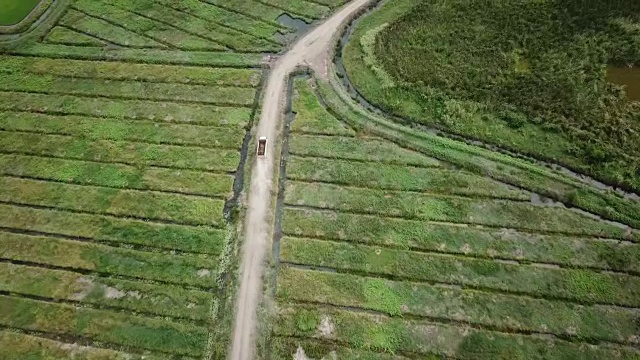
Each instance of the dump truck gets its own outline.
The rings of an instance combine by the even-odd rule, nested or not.
[[[265,153],[266,153],[267,141],[267,137],[260,137],[258,141],[257,151],[257,155],[260,157],[264,157]]]

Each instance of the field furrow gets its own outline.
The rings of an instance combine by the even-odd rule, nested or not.
[[[12,54],[24,55],[60,59],[102,60],[149,63],[156,64],[169,64],[243,68],[254,68],[260,66],[263,56],[257,53],[213,52],[191,51],[177,51],[158,49],[143,49],[121,48],[107,50],[99,48],[38,43],[12,50]]]
[[[358,138],[330,136],[294,135],[289,140],[289,150],[291,154],[300,156],[317,157],[332,159],[356,160],[392,164],[429,167],[439,166],[443,163],[435,159],[424,156],[422,154],[404,149],[390,142],[378,139],[366,138]]]
[[[187,33],[168,25],[154,21],[145,17],[123,10],[100,1],[90,1],[76,0],[73,5],[75,9],[80,11],[93,17],[99,18],[110,23],[128,30],[132,32],[155,40],[170,47],[176,47],[183,50],[222,51],[229,49],[226,46],[211,40]]]
[[[292,103],[292,109],[295,113],[295,118],[291,125],[291,133],[295,135],[300,133],[305,134],[336,135],[345,136],[355,136],[355,131],[347,126],[331,114],[327,110],[319,101],[307,79],[303,78],[297,78],[293,80],[294,82],[294,93]]]
[[[152,280],[179,285],[190,285],[205,288],[215,288],[218,262],[216,258],[188,255],[175,255],[140,251],[123,248],[119,248],[87,242],[80,242],[48,237],[0,232],[0,258],[17,262],[31,264],[37,264],[71,270],[121,276],[131,278]]]
[[[148,82],[111,80],[99,81],[92,79],[87,79],[34,74],[5,74],[0,79],[0,90],[36,93],[68,95],[93,96],[101,97],[176,102],[189,102],[209,104],[247,106],[253,105],[256,90],[250,88],[232,87],[217,87],[198,85],[155,83]]]
[[[494,229],[452,224],[439,224],[410,220],[327,211],[304,210],[292,208],[284,208],[282,230],[287,235],[345,241],[367,245],[389,247],[398,249],[459,254],[478,257],[504,259],[538,263],[557,264],[569,267],[584,267],[640,274],[640,245],[628,242],[606,239],[583,237],[571,237],[520,232],[512,229]]]
[[[150,284],[125,280],[85,275],[74,272],[27,266],[8,263],[0,263],[0,291],[57,300],[64,300],[123,309],[145,314],[204,321],[209,320],[212,295],[204,291],[190,290],[175,286]]]
[[[411,191],[433,193],[451,194],[471,196],[483,196],[508,199],[529,201],[532,197],[528,192],[506,185],[485,177],[456,170],[409,167],[397,165],[377,164],[371,164],[349,161],[319,158],[306,158],[290,156],[287,166],[287,175],[288,179],[310,182],[323,182],[341,185],[354,186],[385,190]]]
[[[231,10],[260,20],[268,23],[277,24],[275,20],[284,12],[280,9],[260,2],[256,0],[203,0],[204,2],[218,6],[222,8]]]
[[[86,360],[169,360],[169,356],[165,355],[151,354],[139,355],[108,349],[71,344],[49,339],[16,332],[0,330],[0,356],[4,359],[32,359],[65,360],[72,359]]]
[[[413,219],[429,220],[476,224],[582,235],[592,235],[619,238],[623,238],[627,233],[626,228],[603,222],[572,210],[561,207],[551,207],[504,200],[473,199],[412,193],[337,186],[328,184],[313,184],[287,181],[284,203],[293,205],[398,217]]]
[[[119,26],[114,25],[104,20],[97,18],[88,16],[83,13],[73,9],[69,9],[65,14],[65,16],[60,20],[59,24],[109,43],[127,47],[150,48],[167,48],[167,46],[151,38],[137,34]]]
[[[279,50],[281,46],[279,44],[256,37],[247,34],[219,24],[174,9],[160,4],[152,0],[142,0],[134,2],[123,0],[114,0],[109,3],[113,5],[175,28],[190,34],[213,41],[233,50],[238,51],[261,52],[271,52]],[[91,0],[80,0],[88,2]]]
[[[217,255],[222,253],[225,242],[228,235],[226,230],[202,226],[197,227],[171,224],[167,224],[97,215],[73,213],[52,209],[41,209],[0,204],[0,227],[7,229],[15,229],[80,239],[118,244],[127,244],[145,247]]]
[[[185,145],[211,148],[240,149],[247,131],[234,127],[208,127],[184,124],[169,124],[157,123],[145,120],[122,120],[88,117],[51,115],[23,112],[0,112],[0,130],[35,133],[40,134],[65,135],[95,140],[129,141],[159,144]]]
[[[0,154],[0,174],[7,176],[29,178],[63,182],[72,184],[89,185],[125,189],[150,190],[162,192],[172,192],[193,195],[211,196],[224,198],[231,195],[234,178],[229,175],[198,172],[186,170],[179,170],[160,168],[142,168],[126,165],[97,163],[82,161],[45,158],[29,156]]]
[[[71,29],[63,26],[55,26],[48,34],[45,39],[46,43],[79,46],[91,46],[100,47],[106,45],[105,41],[97,38]]]
[[[26,73],[66,77],[87,78],[111,80],[125,80],[206,85],[248,87],[257,87],[262,73],[256,69],[218,68],[191,67],[183,66],[136,63],[58,59],[21,57],[11,56],[0,56],[0,64],[3,72]]]
[[[284,337],[274,336],[271,340],[271,347],[270,349],[272,357],[276,359],[290,359],[301,354],[310,359],[323,359],[335,356],[341,360],[408,360],[409,358],[394,354],[376,352],[371,350],[357,349],[350,348],[335,344],[332,340],[324,342],[313,339],[303,339],[296,337]],[[430,360],[436,360],[436,358],[426,358]]]
[[[638,350],[627,347],[596,346],[583,343],[574,343],[553,338],[504,333],[493,331],[473,329],[469,327],[420,321],[410,321],[399,319],[393,319],[383,316],[325,308],[309,309],[302,307],[285,307],[280,310],[280,318],[275,328],[275,333],[282,336],[304,336],[351,346],[358,349],[400,354],[410,354],[414,357],[433,356],[434,359],[443,356],[459,359],[531,359],[562,360],[574,358],[583,360],[620,359],[633,359],[639,356]],[[331,332],[320,330],[330,328],[323,324],[330,324]]]
[[[583,303],[595,303],[617,305],[632,307],[640,307],[640,277],[622,274],[570,269],[548,268],[489,260],[438,254],[428,254],[370,246],[286,237],[280,241],[280,261],[329,268],[350,272],[371,274],[388,277],[393,279],[453,284],[510,293],[523,294],[552,299],[565,299]]]
[[[273,41],[275,33],[284,28],[268,22],[260,21],[239,13],[227,10],[223,8],[198,0],[185,0],[178,2],[167,0],[156,0],[161,4],[190,14],[234,29],[257,37]]]
[[[240,158],[239,151],[220,149],[208,149],[196,147],[148,144],[131,142],[82,139],[68,136],[5,132],[0,131],[0,153],[6,153],[44,156],[48,157],[124,164],[138,166],[157,166],[184,169],[231,172],[236,171]]]
[[[147,101],[81,97],[69,95],[52,95],[32,93],[6,92],[0,90],[0,110],[29,111],[39,113],[48,113],[66,115],[79,115],[103,118],[142,120],[154,121],[165,124],[178,123],[212,126],[231,126],[244,127],[248,125],[250,121],[251,109],[246,107],[223,107],[199,104],[161,103]],[[177,138],[181,134],[175,134]],[[136,136],[130,133],[131,137]]]
[[[282,9],[284,13],[288,13],[294,15],[301,16],[307,19],[316,20],[326,16],[329,12],[331,8],[313,2],[301,0],[294,1],[282,0],[255,0],[258,2],[270,5]]]
[[[4,311],[0,312],[0,324],[9,327],[86,338],[96,341],[120,345],[133,348],[152,350],[179,355],[202,356],[207,339],[207,329],[202,327],[169,321],[107,311],[84,308],[5,296],[0,296],[0,306]]]
[[[127,217],[129,216],[144,219],[152,219],[196,225],[209,225],[222,226],[225,221],[223,217],[224,201],[216,199],[165,193],[124,190],[91,186],[83,186],[27,179],[0,177],[0,201],[19,204],[41,206],[97,214],[103,214]]]
[[[317,303],[348,307],[355,307],[383,312],[391,316],[413,316],[462,322],[505,331],[547,333],[578,339],[634,344],[638,343],[636,324],[640,311],[613,307],[597,306],[587,306],[508,295],[494,294],[477,291],[415,283],[391,281],[377,278],[355,276],[346,274],[301,270],[284,266],[279,272],[277,295],[284,301]]]

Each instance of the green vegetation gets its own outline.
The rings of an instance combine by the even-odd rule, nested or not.
[[[196,290],[186,290],[176,286],[147,284],[125,280],[82,275],[73,272],[32,267],[2,263],[0,267],[1,290],[17,294],[23,294],[63,300],[79,301],[94,304],[111,306],[164,316],[176,317],[202,321],[206,321],[209,315],[211,297],[207,292]]]
[[[300,77],[294,79],[295,91],[292,102],[292,107],[296,110],[295,119],[291,126],[291,132],[296,133],[300,133],[324,135],[335,135],[354,136],[355,132],[340,122],[324,108],[315,94],[309,83],[305,78]]]
[[[468,138],[477,139],[528,155],[562,164],[611,184],[640,192],[640,154],[636,145],[640,140],[636,118],[640,112],[637,102],[628,101],[622,87],[608,82],[606,76],[607,65],[630,66],[640,61],[637,31],[640,8],[636,2],[603,3],[595,0],[584,2],[518,0],[509,2],[460,0],[450,2],[399,0],[387,4],[358,24],[343,55],[349,78],[364,97],[385,110],[420,124],[439,128]]]
[[[290,156],[287,172],[290,179],[308,182],[322,182],[350,186],[364,187],[385,190],[394,190],[479,196],[487,195],[502,198],[527,201],[532,197],[528,193],[473,174],[468,174],[453,170],[433,168],[410,167],[384,164],[374,167],[367,163],[319,158],[307,158]]]
[[[156,280],[177,284],[187,284],[209,288],[213,288],[218,264],[214,257],[199,257],[191,255],[175,255],[134,250],[123,248],[112,248],[108,246],[46,237],[15,234],[0,232],[0,239],[3,245],[1,252],[2,258],[7,259],[47,265],[68,269],[78,269],[89,270],[101,273],[126,276],[143,279]]]
[[[389,353],[411,353],[457,357],[465,359],[473,358],[500,359],[586,359],[594,360],[603,359],[632,359],[638,356],[638,352],[628,348],[620,349],[603,346],[593,346],[554,339],[532,338],[516,334],[510,334],[474,329],[467,327],[424,322],[406,322],[399,319],[391,319],[383,316],[355,313],[345,311],[324,309],[318,310],[318,317],[327,319],[335,326],[334,331],[330,336],[301,331],[295,327],[295,316],[305,308],[286,307],[280,311],[281,320],[274,329],[277,334],[287,336],[312,336],[317,339],[327,339],[362,350],[385,351]]]
[[[626,233],[624,228],[596,220],[577,212],[559,207],[540,206],[522,202],[470,198],[357,188],[347,188],[335,185],[319,183],[308,183],[289,181],[286,186],[284,202],[287,204],[358,213],[373,214],[413,219],[475,224],[522,229],[619,238],[623,238]]]
[[[202,356],[204,350],[198,345],[206,342],[207,328],[187,324],[104,311],[43,302],[12,297],[0,296],[0,306],[3,310],[0,314],[0,324],[10,327],[53,332],[74,336],[83,336],[98,341],[141,348],[150,350],[155,349],[173,354],[182,355]]]
[[[292,38],[292,24],[278,24],[278,17],[286,12],[312,20],[326,15],[344,0],[307,1],[251,0],[135,0],[45,0],[20,26],[2,27],[3,18],[12,15],[0,4],[0,47],[9,49],[0,56],[0,293],[0,359],[61,360],[222,359],[227,357],[236,285],[241,190],[246,188],[243,166],[250,166],[245,140],[253,128],[262,82],[264,55],[281,52]],[[389,147],[401,159],[403,150]],[[311,91],[306,98],[318,102]],[[345,135],[355,134],[343,126]]]
[[[367,309],[375,310],[394,316],[401,314],[437,318],[450,317],[454,320],[491,326],[507,331],[521,330],[556,334],[585,339],[594,339],[625,343],[632,339],[637,330],[636,319],[639,312],[615,307],[587,306],[575,305],[561,302],[451,288],[414,283],[383,280],[378,278],[362,277],[350,275],[308,271],[285,267],[280,270],[278,285],[278,296],[286,300],[301,302],[323,303],[341,306],[356,306]],[[451,308],[464,308],[464,312],[449,314]],[[572,329],[566,328],[568,323],[572,324]],[[317,324],[310,329],[316,330]]]
[[[18,23],[26,17],[40,2],[40,0],[2,0],[0,3],[0,9],[3,9],[0,13],[0,26],[4,26],[13,25]]]
[[[271,357],[372,359],[438,358],[475,359],[640,359],[637,343],[640,287],[638,213],[640,207],[632,200],[592,188],[582,182],[528,162],[400,126],[350,106],[348,95],[324,83],[315,84],[323,100],[313,100],[313,86],[295,79],[293,109],[298,114],[292,123],[283,192],[282,234],[277,245],[279,265],[276,286],[277,313],[270,340]],[[563,206],[556,200],[627,224],[615,224]],[[347,129],[354,134],[325,132],[321,129]]]
[[[406,250],[440,252],[490,258],[564,265],[568,267],[591,267],[614,270],[625,272],[640,273],[640,265],[637,261],[640,257],[640,245],[610,240],[552,235],[544,235],[517,231],[512,229],[493,229],[477,228],[465,225],[428,223],[412,220],[328,211],[306,210],[284,208],[282,228],[284,233],[290,236],[337,240]]]

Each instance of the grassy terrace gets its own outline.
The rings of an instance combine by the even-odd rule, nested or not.
[[[436,150],[432,158],[346,124],[340,112],[328,112],[319,100],[310,81],[296,77],[292,106],[296,115],[291,125],[284,183],[276,292],[277,307],[270,345],[271,359],[290,358],[295,354],[319,359],[334,353],[345,359],[442,359],[639,359],[638,320],[640,313],[640,252],[638,230],[596,218],[553,202],[539,202],[529,189],[527,172],[514,173],[509,184],[451,161]],[[492,164],[488,158],[474,165]]]
[[[66,360],[71,359],[120,360],[219,359],[226,358],[235,286],[235,266],[238,243],[236,200],[243,185],[246,139],[252,127],[263,75],[262,60],[265,53],[278,53],[285,45],[277,34],[294,31],[276,20],[284,11],[313,21],[324,16],[344,1],[325,2],[253,0],[236,1],[104,0],[70,0],[59,19],[43,35],[0,54],[0,359]],[[7,16],[19,16],[0,1],[0,26]]]

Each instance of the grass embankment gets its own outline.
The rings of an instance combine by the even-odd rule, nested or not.
[[[0,0],[0,8],[3,11],[0,11],[0,26],[6,26],[13,25],[18,23],[26,17],[36,6],[41,0]]]
[[[530,191],[548,185],[558,193],[574,186],[598,199],[613,199],[614,195],[596,190],[552,171],[518,160],[426,134],[410,136],[391,126],[380,132],[378,121],[338,105],[342,100],[319,84],[321,93],[332,111],[322,108],[308,82],[295,80],[293,110],[296,114],[291,127],[282,212],[282,236],[277,244],[279,265],[276,295],[278,313],[272,329],[271,352],[276,358],[341,356],[356,359],[454,358],[459,359],[638,359],[637,341],[640,285],[638,233],[628,227],[607,222],[550,201],[534,201]],[[625,208],[628,215],[638,209]]]
[[[636,144],[640,143],[640,129],[636,120],[640,111],[639,103],[628,101],[620,86],[609,83],[606,78],[607,65],[627,66],[640,62],[637,31],[640,7],[636,2],[603,3],[598,1],[576,2],[519,0],[510,2],[457,0],[444,5],[429,1],[400,0],[388,3],[358,24],[344,53],[344,60],[350,79],[365,98],[386,110],[414,122],[440,128],[446,131],[482,141],[542,159],[548,159],[593,176],[605,182],[640,192],[640,153]]]

